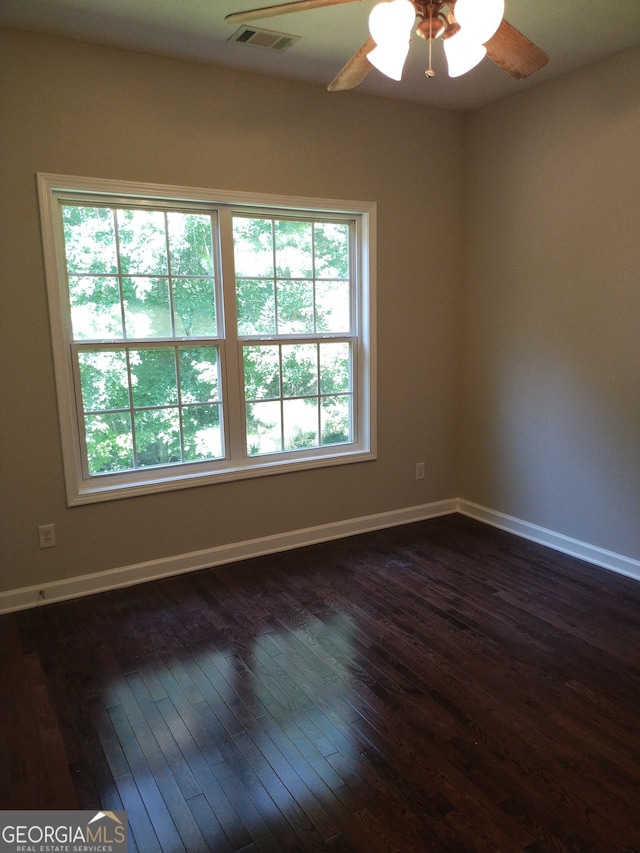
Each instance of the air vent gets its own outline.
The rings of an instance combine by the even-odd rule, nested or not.
[[[227,41],[234,42],[241,44],[248,44],[260,47],[281,51],[288,49],[294,43],[299,40],[300,36],[286,34],[268,30],[259,29],[254,27],[242,26]]]

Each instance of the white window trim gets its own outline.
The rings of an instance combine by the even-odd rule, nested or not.
[[[376,257],[376,203],[368,202],[295,197],[153,184],[40,173],[37,179],[46,278],[67,502],[71,506],[256,477],[372,460],[376,458],[376,317],[375,313]],[[109,476],[108,481],[101,477],[83,478],[72,363],[68,351],[71,336],[63,247],[56,244],[54,217],[55,193],[75,191],[134,199],[141,198],[182,202],[194,201],[247,208],[288,210],[298,213],[331,213],[352,215],[356,218],[358,233],[355,262],[360,295],[356,320],[358,340],[358,387],[354,389],[354,421],[359,442],[355,444],[318,448],[302,457],[285,453],[270,456],[189,464],[178,468],[168,467]],[[227,365],[225,369],[238,370],[240,365]]]

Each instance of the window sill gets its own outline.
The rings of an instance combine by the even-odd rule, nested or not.
[[[185,474],[183,468],[174,476],[167,476],[167,469],[161,469],[163,476],[154,477],[150,470],[148,478],[125,482],[120,478],[117,483],[112,479],[96,477],[86,481],[69,490],[68,505],[75,506],[148,495],[158,493],[219,484],[273,475],[279,475],[314,469],[376,460],[376,453],[370,450],[357,449],[343,452],[338,455],[315,455],[294,460],[272,459],[257,461],[251,460],[247,466],[232,465],[203,472],[202,470]]]

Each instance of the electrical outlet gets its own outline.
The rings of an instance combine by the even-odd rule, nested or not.
[[[56,546],[55,526],[52,522],[51,524],[46,524],[38,526],[39,538],[39,548],[48,548]]]
[[[415,470],[415,480],[423,480],[425,477],[425,462],[417,462]]]

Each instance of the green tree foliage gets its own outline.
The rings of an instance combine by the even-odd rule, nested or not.
[[[71,319],[81,385],[89,473],[97,474],[220,457],[223,450],[218,348],[215,342],[187,340],[219,337],[212,216],[206,213],[74,204],[62,207]],[[249,453],[260,453],[351,441],[351,348],[346,342],[255,342],[255,336],[307,336],[325,332],[343,333],[350,330],[349,231],[345,223],[235,216],[233,220],[238,331],[242,338]]]
[[[325,332],[344,333],[351,329],[349,231],[347,224],[236,216],[233,221],[239,334],[249,337],[259,335],[312,335]],[[347,343],[275,344],[245,346],[244,359],[248,441],[251,454],[351,441],[351,349]]]

